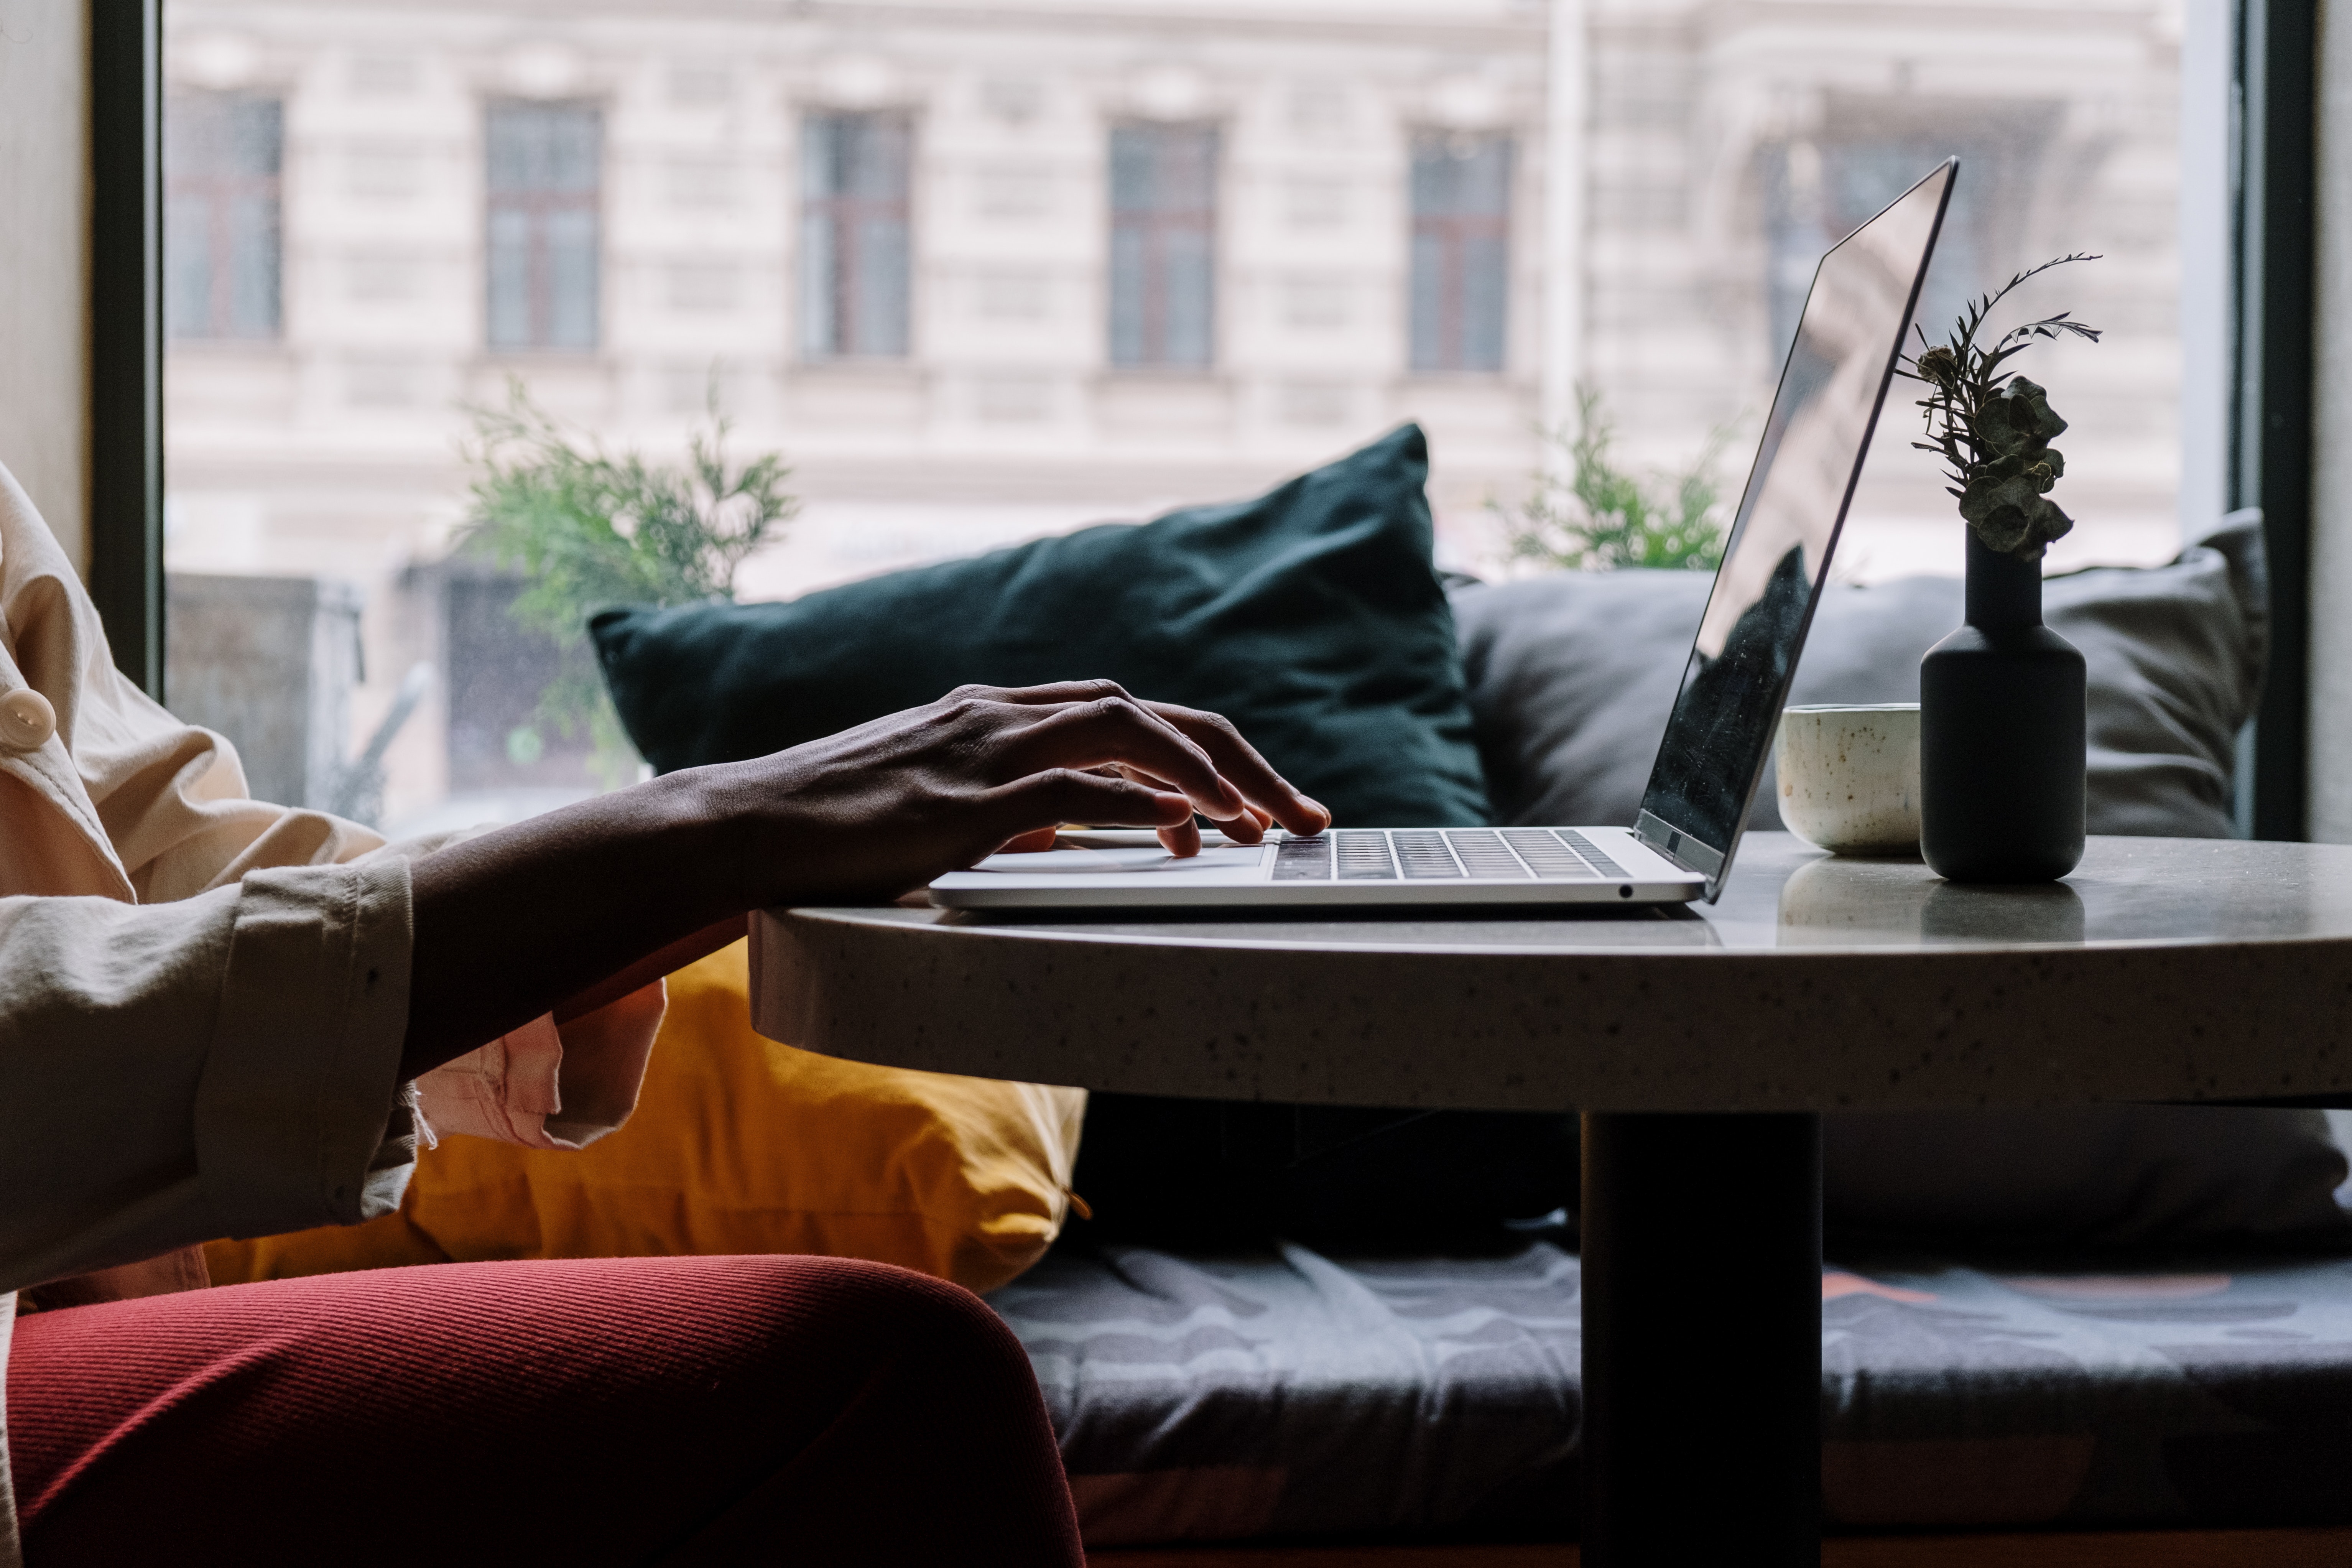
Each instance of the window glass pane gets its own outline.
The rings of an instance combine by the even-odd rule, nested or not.
[[[167,332],[173,337],[198,338],[212,337],[215,258],[211,247],[214,204],[204,195],[174,189],[166,195],[164,247],[164,314]]]
[[[1474,234],[1465,237],[1460,250],[1461,284],[1458,363],[1454,367],[1467,371],[1498,372],[1504,369],[1507,296],[1507,252],[1504,237],[1498,234]]]
[[[530,215],[521,210],[493,210],[488,215],[486,269],[488,309],[487,340],[494,347],[529,346],[533,341],[531,285],[532,268],[532,222]]]
[[[518,732],[530,732],[540,693],[561,674],[559,651],[546,637],[530,636],[511,616],[518,585],[507,578],[458,574],[446,584],[445,643],[450,674],[446,763],[449,789],[465,795],[529,787],[578,788],[580,759],[576,746],[517,746],[511,743]]]
[[[1410,364],[1415,370],[1433,370],[1445,366],[1447,355],[1447,263],[1451,251],[1443,236],[1433,231],[1416,231],[1411,238],[1409,284]]]
[[[812,200],[835,197],[846,194],[847,182],[844,166],[848,155],[848,144],[854,136],[856,117],[837,114],[813,114],[804,122],[803,175],[804,195]]]
[[[803,352],[812,358],[852,356],[894,358],[908,353],[910,295],[908,184],[911,134],[908,121],[899,114],[873,112],[813,114],[803,123],[802,303]]]
[[[1213,267],[1213,238],[1205,227],[1171,227],[1161,232],[1160,261],[1162,292],[1161,340],[1156,358],[1159,363],[1185,366],[1206,366],[1212,359]]]
[[[1131,366],[1205,367],[1213,360],[1216,243],[1215,182],[1218,140],[1214,127],[1133,123],[1111,130],[1109,153],[1111,217],[1108,341],[1112,363]]]
[[[226,335],[236,337],[267,337],[275,335],[278,328],[280,236],[278,228],[278,203],[275,191],[242,193],[225,204],[227,235],[226,271],[231,284]]]
[[[835,289],[839,277],[840,258],[836,241],[837,226],[829,212],[819,210],[806,215],[802,225],[801,306],[803,352],[808,358],[823,358],[837,353],[844,337],[837,322]]]
[[[908,136],[908,121],[898,115],[874,114],[856,116],[854,136],[849,140],[855,154],[848,160],[844,193],[866,201],[904,204],[907,197]]]
[[[600,116],[594,108],[572,104],[500,103],[488,109],[486,168],[488,187],[494,195],[594,195],[598,190]]]
[[[1109,203],[1115,214],[1149,213],[1155,206],[1159,153],[1165,132],[1163,128],[1129,125],[1113,128],[1109,144]]]
[[[489,105],[485,117],[485,179],[487,194],[486,338],[491,349],[592,351],[598,343],[602,115],[595,107],[577,104],[507,102]]]
[[[908,297],[908,228],[903,216],[879,215],[861,217],[856,226],[857,269],[850,290],[855,302],[854,351],[878,356],[898,356],[906,353]]]
[[[545,214],[542,235],[546,279],[543,346],[562,349],[593,349],[596,342],[598,260],[596,216],[592,211],[564,210]]]
[[[280,302],[280,239],[278,228],[282,147],[282,105],[274,96],[184,90],[168,96],[164,126],[166,331],[190,339],[267,339],[278,331]]]
[[[778,453],[803,510],[736,574],[737,595],[769,598],[1109,519],[1251,494],[1412,418],[1427,430],[1440,559],[1493,577],[1513,571],[1486,500],[1523,500],[1582,384],[1599,394],[1624,474],[1667,484],[1724,433],[1717,481],[1735,490],[1820,252],[1948,153],[1963,167],[1924,312],[1930,328],[2018,268],[2074,249],[2104,254],[2029,285],[2020,312],[2069,310],[2107,332],[2100,344],[2037,345],[2021,363],[2071,423],[2057,499],[2078,521],[2051,566],[2164,560],[2179,547],[2179,388],[2226,374],[2186,358],[2181,321],[2218,319],[2180,245],[2178,0],[2053,0],[2047,4],[1591,0],[1573,123],[1554,119],[1552,6],[1489,0],[1264,0],[1245,30],[1192,26],[1171,49],[1166,16],[1121,0],[1072,0],[1052,13],[992,6],[860,8],[854,37],[833,14],[708,0],[614,0],[577,15],[531,0],[477,0],[466,11],[366,0],[270,7],[177,0],[164,7],[167,528],[173,700],[236,735],[270,791],[366,807],[392,828],[484,820],[604,786],[620,754],[562,703],[592,589],[551,618],[520,595],[545,578],[460,545],[479,480],[478,409],[504,407],[509,374],[577,447],[677,466],[716,396],[734,462]],[[1837,567],[1857,581],[1959,569],[1961,529],[1898,390],[1864,475]],[[394,720],[373,785],[348,773]],[[1564,237],[1548,216],[1570,189],[1583,216]]]
[[[1148,232],[1140,226],[1115,225],[1109,239],[1109,358],[1114,364],[1128,365],[1149,363],[1145,310],[1146,300],[1145,272],[1150,241]]]
[[[1430,372],[1496,372],[1504,369],[1509,258],[1507,246],[1512,144],[1507,137],[1458,132],[1423,132],[1415,137],[1411,186],[1413,236],[1410,290],[1412,368]]]

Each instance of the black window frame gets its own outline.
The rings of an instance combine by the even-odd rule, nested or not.
[[[161,0],[100,0],[89,7],[89,584],[118,668],[151,696],[163,700],[163,510],[162,70]]]
[[[2270,638],[2266,679],[2252,731],[2251,774],[2237,783],[2255,839],[2303,840],[2308,837],[2308,740],[2311,516],[2315,247],[2318,25],[2315,0],[2240,0],[2236,7],[2231,155],[2233,196],[2231,395],[2229,465],[2231,504],[2261,508],[2270,581]]]

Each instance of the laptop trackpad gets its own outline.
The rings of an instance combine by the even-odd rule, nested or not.
[[[1064,847],[1045,852],[991,855],[972,868],[976,871],[1023,876],[1162,873],[1249,870],[1262,864],[1264,846],[1206,848],[1195,857],[1180,858],[1155,846],[1150,847],[1083,848]]]

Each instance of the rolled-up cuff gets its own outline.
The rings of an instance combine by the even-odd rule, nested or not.
[[[429,1137],[471,1136],[532,1148],[551,1150],[565,1147],[546,1134],[545,1123],[561,1107],[560,1079],[565,1052],[553,1016],[543,1014],[503,1036],[420,1077],[415,1083],[419,1109]]]
[[[416,1081],[417,1107],[427,1138],[463,1134],[544,1151],[576,1151],[624,1124],[633,1111],[666,1005],[666,983],[659,981],[560,1026],[548,1014],[423,1076]]]
[[[415,1159],[415,1120],[398,1073],[407,1013],[411,942],[410,873],[406,859],[387,858],[359,865],[257,870],[241,885],[220,1009],[194,1104],[198,1179],[222,1234],[244,1237],[362,1220],[396,1206]]]

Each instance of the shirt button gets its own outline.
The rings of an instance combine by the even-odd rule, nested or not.
[[[56,731],[56,714],[50,702],[39,692],[26,687],[0,697],[0,746],[17,751],[33,751],[46,744]]]

